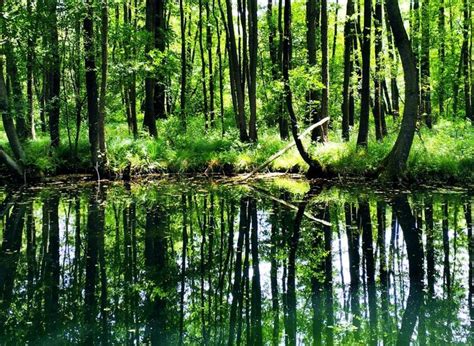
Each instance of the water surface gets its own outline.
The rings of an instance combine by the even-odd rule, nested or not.
[[[161,181],[122,185],[71,184],[14,190],[7,188],[0,189],[0,344],[112,343],[129,344],[378,344],[413,343],[420,344],[468,344],[474,341],[474,322],[472,271],[474,263],[474,244],[472,238],[472,194],[465,190],[377,191],[369,187],[311,187],[303,181],[276,179],[251,186],[206,182]]]

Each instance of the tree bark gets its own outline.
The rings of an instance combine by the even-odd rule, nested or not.
[[[362,79],[361,104],[359,130],[357,141],[357,145],[360,146],[367,147],[368,143],[369,120],[370,102],[370,60],[371,32],[372,0],[366,0],[364,3],[364,21],[362,55]]]
[[[387,12],[395,43],[401,58],[404,72],[405,88],[405,104],[403,117],[399,134],[395,143],[391,151],[384,160],[383,174],[390,179],[399,178],[403,176],[416,129],[416,122],[418,107],[418,97],[419,93],[418,88],[416,62],[409,39],[403,24],[403,20],[401,16],[398,0],[387,0]]]
[[[157,132],[155,116],[154,101],[154,96],[155,80],[151,74],[147,73],[145,80],[145,96],[144,119],[144,124],[147,128],[151,136],[157,137]],[[145,53],[151,64],[149,54],[154,46],[155,24],[154,18],[155,16],[155,0],[147,0],[146,3],[146,24],[145,22],[146,29],[150,37],[149,37],[145,47]]]
[[[353,104],[353,91],[351,85],[351,80],[353,69],[353,62],[352,58],[353,50],[353,41],[355,33],[354,12],[355,14],[354,1],[352,0],[347,1],[346,17],[344,25],[344,69],[343,92],[342,117],[342,137],[345,141],[349,140],[351,101]]]
[[[103,162],[105,162],[104,153],[101,153],[99,145],[100,141],[99,122],[98,93],[96,69],[94,37],[93,12],[94,0],[86,0],[86,15],[83,22],[84,32],[84,47],[85,59],[86,81],[87,102],[88,108],[89,130],[89,139],[91,154],[91,159],[93,167],[100,173],[103,169]]]
[[[256,142],[257,140],[257,110],[256,101],[257,97],[256,92],[257,66],[258,36],[258,27],[257,4],[257,0],[247,0],[248,4],[249,28],[249,79],[248,83],[249,101],[250,114],[249,121],[249,136],[251,141]]]
[[[102,153],[105,153],[106,149],[105,138],[105,116],[106,98],[107,84],[108,62],[108,4],[107,0],[102,0],[101,3],[101,83],[99,99],[98,129],[99,141],[99,148]]]
[[[420,80],[421,84],[420,86],[421,90],[420,97],[421,104],[420,111],[422,118],[428,128],[432,129],[431,91],[430,78],[430,59],[429,55],[430,47],[430,19],[429,0],[423,0],[422,5],[422,14],[421,29],[422,33],[421,44],[420,71]]]

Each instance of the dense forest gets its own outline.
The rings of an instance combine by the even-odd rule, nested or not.
[[[254,0],[145,0],[0,0],[1,22],[0,101],[3,129],[0,134],[0,159],[4,167],[21,179],[64,173],[95,172],[96,178],[155,172],[249,172],[292,141],[297,146],[271,162],[266,169],[281,171],[307,171],[309,176],[353,175],[380,176],[391,179],[420,176],[472,181],[474,168],[473,106],[474,102],[471,1],[419,0],[334,0],[284,0],[261,2]]]

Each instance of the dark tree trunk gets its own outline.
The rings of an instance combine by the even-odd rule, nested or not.
[[[102,0],[101,5],[101,83],[99,101],[99,115],[98,124],[99,148],[101,153],[105,153],[106,149],[105,138],[105,114],[106,100],[107,84],[108,62],[108,4],[107,0]]]
[[[430,17],[429,0],[423,0],[422,5],[422,14],[421,29],[422,33],[421,44],[420,73],[421,90],[420,91],[420,112],[423,120],[428,128],[432,128],[431,99],[430,70],[430,59],[429,55],[430,47]]]
[[[181,46],[181,77],[180,100],[180,108],[181,122],[184,129],[186,126],[186,99],[187,95],[186,93],[187,71],[187,62],[186,53],[187,49],[186,40],[186,22],[184,8],[184,0],[179,0],[180,22]],[[149,31],[151,29],[147,28]]]
[[[227,25],[228,37],[229,65],[230,80],[235,90],[235,100],[237,104],[234,106],[237,111],[237,119],[240,136],[240,141],[248,141],[249,139],[247,131],[245,115],[244,92],[242,85],[241,66],[238,57],[235,32],[234,28],[232,6],[231,0],[226,0]]]
[[[440,80],[444,80],[445,76],[445,36],[445,7],[444,0],[439,0],[438,25],[438,40],[439,44],[438,49],[439,69],[438,73]],[[439,114],[441,118],[444,114],[445,110],[444,104],[445,100],[445,83],[438,83],[438,100]]]
[[[416,129],[416,124],[418,105],[418,94],[417,73],[415,59],[408,36],[404,27],[398,3],[398,0],[387,0],[387,11],[395,42],[401,58],[404,72],[405,88],[405,102],[404,113],[399,134],[392,150],[384,160],[385,167],[383,169],[386,176],[390,178],[397,178],[403,176]]]
[[[345,141],[349,140],[350,121],[351,103],[353,108],[353,91],[351,85],[351,80],[353,69],[353,62],[352,58],[353,50],[353,41],[355,33],[355,23],[353,18],[355,11],[353,0],[347,0],[346,18],[344,28],[344,69],[343,92],[342,117],[342,137]]]
[[[167,25],[165,15],[166,6],[165,5],[165,0],[155,0],[155,47],[159,52],[164,53],[166,49],[166,43]],[[166,87],[167,83],[165,74],[159,68],[158,73],[158,79],[156,82],[154,92],[154,104],[155,117],[158,119],[164,119],[167,117],[166,110]],[[162,64],[166,64],[166,58],[163,61]]]
[[[52,147],[58,147],[60,143],[60,129],[59,125],[60,113],[60,62],[58,38],[57,15],[57,0],[45,0],[45,11],[47,18],[48,27],[46,30],[46,34],[47,53],[44,61],[46,68],[46,107],[49,118],[49,127],[51,143]]]
[[[154,96],[155,80],[152,75],[148,73],[145,78],[145,94],[144,117],[144,125],[148,130],[151,136],[156,137],[157,133],[154,104]],[[150,58],[148,55],[154,47],[155,23],[154,19],[156,10],[155,9],[155,0],[146,0],[146,29],[150,37],[149,37],[145,47],[145,54]]]
[[[248,5],[249,27],[249,79],[248,83],[249,101],[250,114],[249,121],[249,136],[251,141],[256,142],[257,140],[257,110],[256,101],[257,97],[256,93],[257,65],[258,33],[257,0],[247,0]]]
[[[374,118],[376,140],[382,140],[384,136],[384,131],[382,118],[384,118],[383,97],[382,82],[382,78],[381,74],[382,66],[383,43],[382,38],[382,0],[376,0],[374,18],[375,44],[375,60],[376,64],[375,71],[374,96],[373,112]]]
[[[321,0],[321,46],[322,56],[321,67],[322,81],[323,87],[321,101],[321,113],[320,117],[318,121],[325,118],[329,116],[329,70],[328,47],[328,13],[327,0]],[[326,142],[328,139],[328,123],[325,123],[324,125],[317,128],[317,135],[319,142]]]
[[[35,58],[36,36],[36,20],[30,27],[30,31],[28,34],[28,43],[26,63],[27,73],[27,121],[29,124],[29,132],[28,136],[33,139],[37,138],[36,137],[35,122],[33,104],[34,84],[33,75],[33,71],[35,64]],[[31,0],[27,0],[27,12],[31,19],[33,17],[33,13]]]
[[[213,61],[212,50],[213,38],[211,20],[210,0],[207,0],[205,5],[206,9],[206,44],[208,59],[208,66],[209,78],[208,76],[209,84],[209,123],[210,127],[215,127],[215,86],[214,82]]]
[[[98,93],[96,70],[94,39],[93,14],[93,0],[87,0],[86,5],[87,12],[83,22],[84,30],[84,47],[85,59],[86,81],[87,102],[88,108],[89,130],[89,140],[91,152],[91,158],[93,167],[99,172],[103,169],[103,162],[105,162],[104,153],[101,153],[99,145],[100,141],[99,122]]]
[[[298,137],[298,122],[293,107],[292,94],[289,81],[289,70],[291,62],[291,44],[290,46],[291,38],[291,0],[285,0],[284,18],[283,53],[283,76],[284,88],[288,113],[290,117],[292,135],[299,153],[303,159],[310,167],[308,174],[312,176],[316,176],[322,173],[322,168],[319,162],[313,159],[305,149],[302,142]]]
[[[391,28],[389,22],[387,10],[385,5],[385,12],[384,16],[386,20],[386,30],[387,34],[388,50],[389,60],[391,65],[390,72],[390,85],[391,97],[392,113],[393,117],[398,117],[400,112],[399,101],[399,91],[397,82],[398,70],[398,61],[393,42],[393,38]]]
[[[203,37],[203,0],[199,0],[199,19],[198,23],[199,39],[199,43],[201,63],[201,82],[202,86],[203,106],[203,110],[205,121],[205,128],[207,131],[209,124],[208,95],[207,91],[206,76],[206,65],[204,48]]]
[[[469,52],[469,39],[471,20],[471,11],[470,2],[467,0],[463,0],[463,45],[465,48],[462,54],[463,66],[464,88],[465,114],[466,119],[471,120],[472,124],[474,124],[474,118],[472,100],[471,98],[470,71],[471,58]]]
[[[361,104],[359,130],[357,141],[357,145],[360,146],[367,147],[368,143],[369,120],[370,102],[370,78],[371,80],[370,72],[371,32],[372,0],[364,1],[364,21],[362,53],[362,79]]]

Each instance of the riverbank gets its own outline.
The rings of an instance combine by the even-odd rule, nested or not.
[[[281,140],[277,134],[270,131],[262,131],[257,144],[243,143],[235,139],[238,135],[232,131],[223,135],[216,130],[203,137],[199,122],[191,125],[185,133],[178,131],[173,118],[161,123],[157,140],[144,135],[134,140],[128,133],[126,127],[110,125],[107,129],[107,153],[108,165],[112,178],[130,177],[169,173],[176,174],[217,174],[232,175],[250,172],[290,142]],[[468,123],[442,121],[434,126],[433,130],[423,129],[416,135],[409,159],[406,175],[407,183],[421,183],[474,184],[474,128]],[[343,142],[337,131],[331,131],[328,144],[311,145],[306,139],[306,145],[314,156],[339,179],[365,178],[373,180],[373,172],[390,150],[396,138],[396,133],[391,133],[380,143],[371,138],[367,149],[357,149],[355,141],[355,130],[349,142]],[[47,135],[25,143],[25,149],[29,174],[35,180],[67,174],[82,174],[91,173],[89,147],[85,136],[80,137],[76,146],[73,139],[69,141],[63,141],[57,149],[51,149]],[[262,172],[281,172],[305,174],[307,167],[295,148],[293,148],[269,164]],[[0,144],[6,147],[5,138],[0,138]],[[8,174],[4,167],[0,167],[2,175]]]

